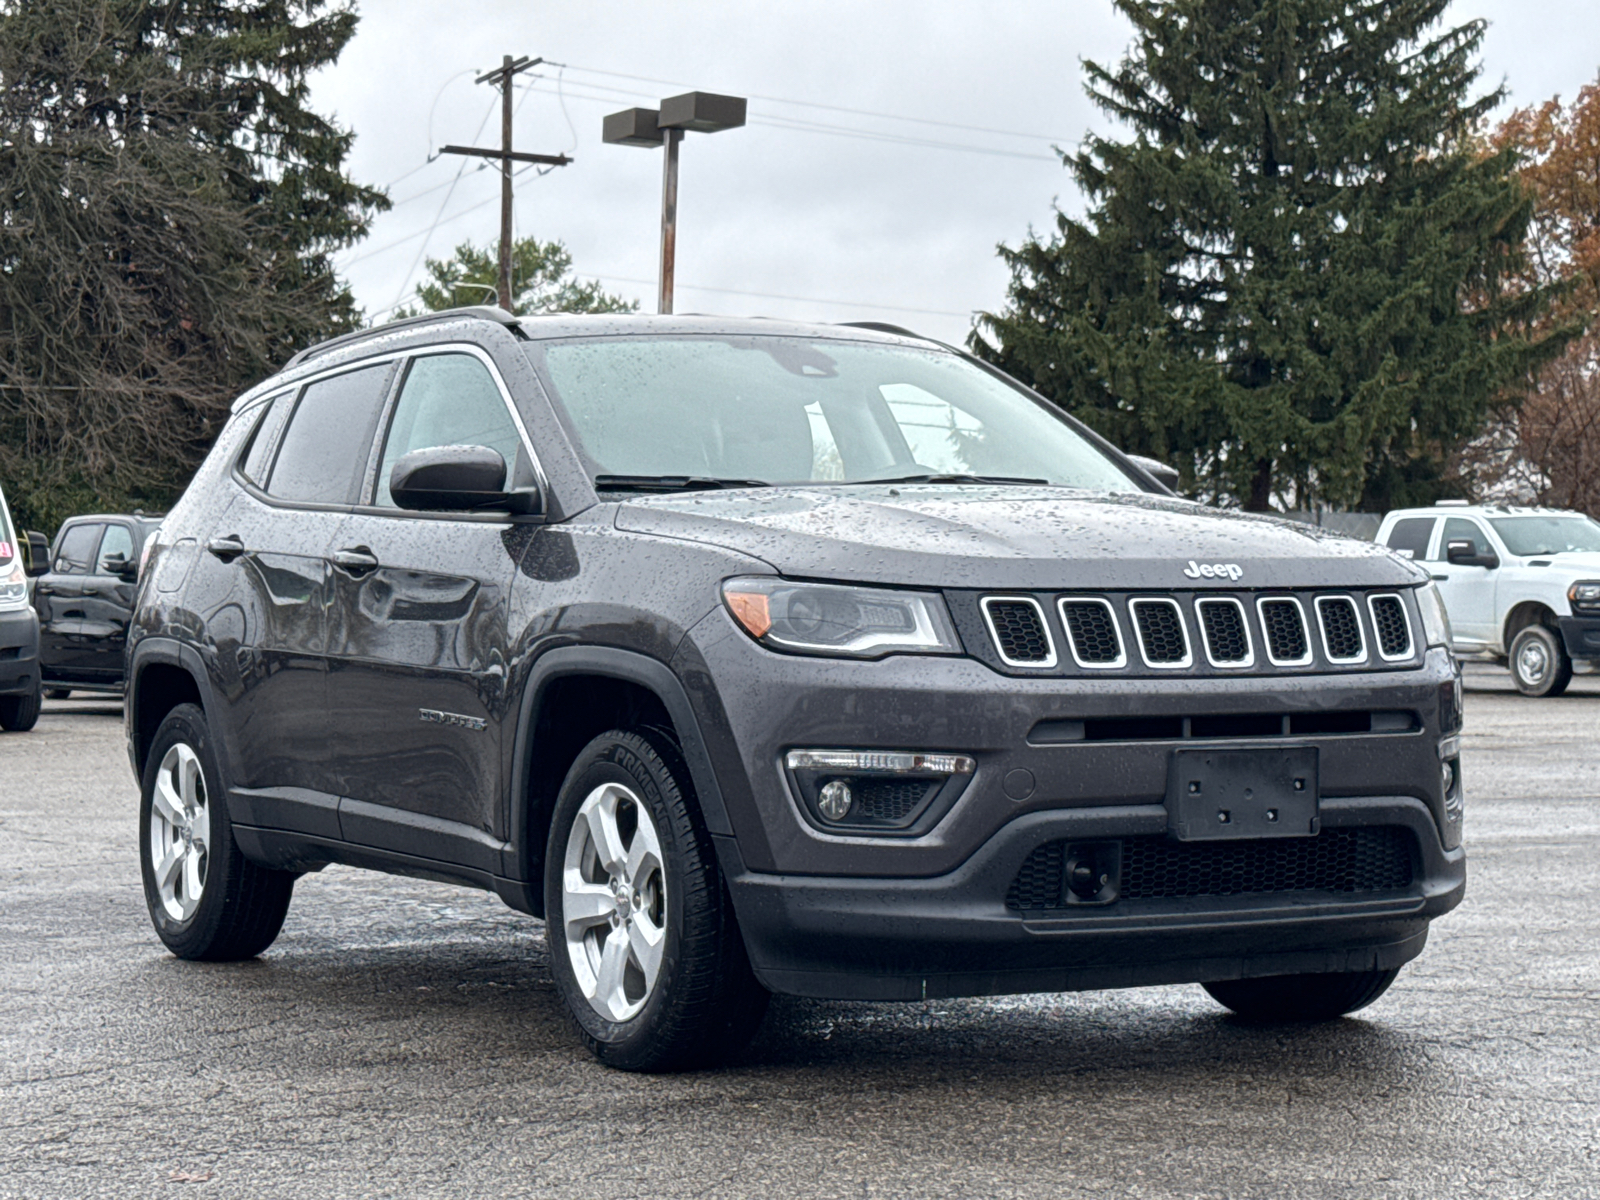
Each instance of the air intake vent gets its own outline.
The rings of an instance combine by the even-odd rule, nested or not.
[[[1028,597],[987,597],[981,603],[1001,658],[1007,665],[1020,666],[1049,667],[1055,665],[1056,657],[1043,617],[1043,611],[1036,601]]]
[[[1200,599],[1196,605],[1208,656],[1213,665],[1248,666],[1253,660],[1243,609],[1238,601],[1230,599]]]
[[[1275,665],[1305,665],[1311,661],[1310,646],[1306,631],[1303,613],[1298,602],[1292,598],[1259,600],[1259,609],[1266,640],[1268,656]]]
[[[1120,900],[1135,900],[1305,892],[1357,893],[1404,889],[1412,884],[1411,833],[1401,827],[1379,826],[1325,830],[1316,837],[1253,840],[1204,844],[1175,842],[1163,837],[1140,836],[1120,841]],[[1028,857],[1007,892],[1006,907],[1019,912],[1065,908],[1066,843],[1057,841],[1038,846]]]
[[[1134,599],[1130,603],[1146,664],[1153,667],[1186,667],[1192,660],[1180,610],[1174,601],[1165,599]]]
[[[1067,631],[1071,650],[1077,662],[1084,667],[1113,668],[1125,665],[1126,659],[1114,614],[1108,602],[1101,599],[1063,599],[1060,603],[1062,621]]]
[[[1369,605],[1377,637],[1380,654],[1386,659],[1395,660],[1409,657],[1412,652],[1412,644],[1408,621],[1403,603],[1398,595],[1382,595],[1369,598]]]
[[[1346,663],[1363,661],[1366,657],[1364,640],[1355,603],[1348,597],[1323,597],[1316,601],[1325,651],[1329,661]]]

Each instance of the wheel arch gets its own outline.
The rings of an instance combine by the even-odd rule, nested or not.
[[[136,776],[141,779],[150,748],[161,723],[172,709],[183,703],[193,703],[209,714],[212,710],[209,683],[198,650],[179,642],[163,638],[147,638],[135,648],[129,667],[126,694],[126,724],[131,762]]]
[[[1543,625],[1559,633],[1559,626],[1556,613],[1549,605],[1537,600],[1524,600],[1513,606],[1508,612],[1503,626],[1502,647],[1505,654],[1509,655],[1516,636],[1524,629],[1532,625]]]
[[[542,910],[544,851],[557,792],[576,755],[595,735],[615,727],[663,727],[673,737],[687,767],[704,820],[712,834],[731,834],[723,799],[686,690],[668,665],[644,655],[616,648],[572,646],[551,650],[538,659],[524,688],[513,749],[508,839],[515,861],[507,865],[526,885],[522,895],[533,909]]]

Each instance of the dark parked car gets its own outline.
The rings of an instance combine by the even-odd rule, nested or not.
[[[46,698],[63,699],[73,691],[122,693],[128,626],[131,621],[140,557],[145,542],[158,526],[160,515],[135,514],[89,515],[69,518],[58,531],[50,555],[48,570],[35,582],[33,601],[40,621],[40,666]]]
[[[1236,1012],[1267,1019],[1332,1018],[1375,1000],[1463,894],[1460,680],[1439,598],[1424,571],[1378,546],[1182,501],[1082,425],[969,355],[896,331],[688,317],[512,317],[465,309],[346,336],[306,352],[244,397],[151,551],[130,636],[128,738],[143,797],[139,840],[149,912],[164,943],[185,959],[244,959],[275,940],[299,875],[336,862],[485,888],[546,923],[554,980],[590,1047],[608,1064],[646,1070],[703,1062],[745,1044],[771,992],[877,1001],[1195,982]]]

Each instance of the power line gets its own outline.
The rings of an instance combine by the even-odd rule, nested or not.
[[[756,291],[679,283],[677,287],[683,289],[756,298],[819,304],[849,308],[856,308],[957,317],[971,317],[976,310],[961,312],[950,310],[937,310],[897,305],[866,303],[854,300],[835,299],[760,292]],[[592,278],[615,283],[633,283],[653,286],[657,281],[637,278],[595,273]]]
[[[1058,137],[909,116],[775,96],[747,93],[751,99],[905,122],[1054,143],[1070,140]],[[680,87],[692,87],[684,82],[564,64],[549,64],[584,73]]]

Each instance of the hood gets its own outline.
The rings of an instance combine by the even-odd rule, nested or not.
[[[1530,556],[1529,562],[1548,561],[1553,569],[1573,574],[1575,578],[1580,575],[1600,579],[1600,552],[1590,551],[1570,551],[1550,554]]]
[[[897,484],[817,488],[791,487],[639,497],[620,504],[614,521],[620,530],[712,544],[763,560],[784,576],[942,588],[1125,589],[1406,586],[1427,578],[1425,572],[1381,547],[1295,522],[1214,509],[1183,500],[1142,494],[1110,494],[1051,487]],[[1225,569],[1208,577],[1194,568],[1219,565]]]

